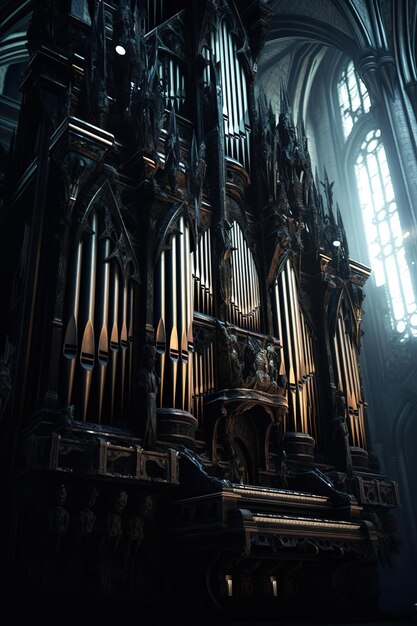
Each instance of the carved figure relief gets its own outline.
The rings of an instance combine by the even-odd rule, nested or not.
[[[60,550],[63,538],[67,531],[69,526],[69,514],[64,505],[65,505],[67,497],[67,492],[64,484],[60,484],[56,490],[55,499],[55,508],[50,511],[48,520],[49,524],[49,530],[51,551],[52,557],[57,557]]]
[[[267,337],[263,343],[252,337],[239,341],[237,330],[232,325],[217,323],[220,335],[220,352],[221,358],[220,362],[221,374],[224,384],[231,388],[239,387],[261,391],[266,393],[284,395],[286,386],[286,377],[279,374],[281,359],[279,352],[276,347],[273,337]]]
[[[157,434],[157,409],[156,402],[157,394],[160,382],[160,378],[156,373],[155,368],[156,350],[154,346],[149,345],[145,345],[143,352],[143,366],[138,375],[138,385],[142,393],[143,404],[141,403],[145,410],[145,431],[143,444],[146,449],[154,450],[156,446]]]
[[[350,451],[349,432],[346,419],[347,417],[347,409],[345,400],[343,394],[338,390],[336,394],[333,423],[333,440],[335,448],[336,460],[340,470],[346,472],[348,478],[351,478],[353,474],[351,453]]]

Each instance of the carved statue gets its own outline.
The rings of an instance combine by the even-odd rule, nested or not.
[[[172,193],[177,192],[177,180],[181,156],[180,145],[180,139],[177,127],[175,109],[176,108],[172,107],[169,118],[167,133],[165,141],[165,171]]]
[[[100,544],[101,562],[100,574],[102,587],[106,589],[109,594],[115,582],[119,582],[118,577],[120,576],[119,569],[123,567],[122,558],[118,551],[124,533],[122,524],[123,518],[123,514],[127,504],[128,496],[124,490],[119,490],[114,493],[111,505],[111,511],[106,514],[104,528]]]
[[[144,348],[143,366],[139,373],[138,382],[139,388],[141,388],[144,394],[146,420],[145,424],[144,447],[150,450],[154,450],[156,445],[157,435],[157,415],[156,400],[160,379],[155,370],[155,362],[156,352],[155,347],[147,344]]]
[[[198,149],[195,134],[193,133],[190,157],[190,164],[187,170],[187,177],[188,197],[189,201],[194,207],[196,218],[197,228],[199,228],[201,224],[201,215],[200,215],[203,187],[206,169],[206,147],[204,142],[201,142]]]
[[[93,510],[97,500],[98,492],[94,485],[92,485],[86,496],[85,504],[84,508],[80,511],[78,515],[79,529],[79,534],[80,538],[84,536],[88,536],[92,534],[94,530],[96,519],[96,515]]]
[[[344,397],[341,391],[337,391],[335,402],[335,412],[333,420],[333,437],[337,464],[339,469],[345,472],[350,479],[353,474],[351,452],[350,453],[349,433],[346,418],[346,405]]]
[[[130,578],[130,584],[134,584],[134,579],[137,574],[136,570],[137,562],[136,555],[137,555],[143,542],[145,531],[145,523],[148,517],[153,504],[151,496],[147,495],[144,501],[138,496],[136,500],[136,506],[134,512],[128,517],[126,527],[126,547],[124,555],[124,564],[125,576]],[[151,501],[149,505],[148,501],[149,497]]]
[[[285,489],[288,488],[288,476],[289,470],[287,460],[287,455],[285,450],[282,450],[280,465],[280,469],[281,479],[282,485]]]
[[[124,555],[125,560],[124,565],[125,571],[131,590],[136,593],[140,586],[141,592],[141,597],[148,597],[152,592],[153,585],[157,584],[158,576],[158,565],[155,559],[155,524],[153,523],[155,510],[155,501],[153,496],[149,494],[137,494],[136,507],[133,514],[128,518],[126,528],[126,547]]]
[[[144,529],[143,519],[138,515],[134,515],[128,518],[127,532],[129,544],[132,551],[137,552],[138,549],[143,539],[144,532],[143,527]]]
[[[237,335],[233,331],[233,327],[227,324],[223,325],[219,323],[218,325],[225,353],[226,368],[225,377],[228,381],[228,386],[233,387],[239,387],[242,383],[242,364],[239,356]]]
[[[224,220],[219,224],[218,231],[219,266],[220,274],[220,292],[223,303],[227,306],[230,301],[232,278],[231,255],[234,249],[229,232],[231,228],[230,224]]]
[[[115,493],[112,504],[112,511],[106,514],[104,531],[100,546],[101,550],[104,555],[117,551],[121,540],[123,536],[122,520],[122,516],[128,500],[128,494],[122,490]]]
[[[63,537],[68,530],[69,522],[69,515],[64,506],[66,502],[67,494],[66,488],[64,484],[60,484],[56,492],[56,505],[54,509],[50,511],[48,520],[49,524],[49,532],[52,542],[52,552],[53,556],[57,556],[61,547]]]
[[[248,388],[271,393],[277,393],[278,386],[277,383],[280,361],[280,359],[275,349],[274,342],[272,337],[267,337],[264,342],[264,346],[260,347],[257,351],[253,350],[249,353],[253,359],[252,372],[245,381]]]

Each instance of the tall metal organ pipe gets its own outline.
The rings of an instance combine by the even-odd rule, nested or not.
[[[64,340],[63,353],[66,366],[64,370],[64,383],[67,402],[75,405],[76,413],[83,419],[99,423],[103,421],[110,422],[127,417],[131,406],[132,388],[134,314],[134,288],[132,278],[128,272],[121,280],[121,271],[115,258],[111,258],[111,242],[108,236],[104,216],[100,210],[92,210],[89,219],[90,229],[84,232],[76,245],[70,273],[70,293],[68,301],[68,320]]]
[[[96,278],[97,246],[97,231],[98,223],[97,214],[94,210],[91,220],[91,224],[92,232],[86,234],[86,252],[84,256],[83,273],[85,277],[83,305],[83,319],[85,323],[82,337],[80,357],[80,362],[82,369],[82,402],[83,406],[82,413],[83,420],[86,419],[92,379],[92,375],[95,362],[95,344],[94,321]]]
[[[259,332],[260,330],[260,312],[261,308],[259,279],[253,255],[245,238],[236,220],[232,225],[230,232],[230,236],[232,248],[231,263],[231,293],[228,311],[228,315],[229,321],[242,328]]]
[[[212,33],[211,40],[211,58],[216,62],[220,62],[220,72],[222,84],[223,104],[223,116],[225,139],[225,155],[239,162],[246,170],[250,170],[250,134],[251,130],[249,118],[247,87],[245,71],[237,53],[237,43],[229,28],[226,19],[220,23],[217,31]],[[203,79],[208,85],[210,80],[209,71],[204,70]]]
[[[334,343],[334,349],[336,364],[336,370],[338,378],[338,388],[343,394],[346,400],[347,420],[349,427],[351,441],[351,445],[362,448],[366,450],[367,445],[366,440],[364,413],[365,408],[361,390],[357,348],[350,333],[347,331],[344,316],[343,305],[338,315]]]
[[[158,370],[161,378],[159,400],[160,406],[174,407],[185,410],[190,410],[193,384],[193,370],[195,379],[196,373],[193,366],[193,345],[192,322],[194,307],[193,277],[191,263],[194,256],[194,280],[197,284],[195,297],[203,302],[207,301],[205,288],[200,277],[200,270],[204,272],[204,254],[190,254],[190,234],[189,227],[184,218],[180,217],[178,221],[178,231],[173,234],[170,243],[170,249],[162,251],[157,264],[155,292],[157,293],[155,314],[156,336],[156,350],[158,357]],[[199,275],[198,282],[196,276],[197,271]]]
[[[316,420],[319,402],[316,374],[313,340],[306,318],[300,306],[298,297],[297,279],[292,264],[288,260],[278,278],[272,291],[274,323],[277,335],[284,348],[284,359],[281,365],[281,372],[286,374],[289,386],[289,413],[286,427],[310,434],[317,442],[319,435]]]

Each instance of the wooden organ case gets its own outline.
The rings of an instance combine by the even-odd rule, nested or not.
[[[22,246],[10,311],[23,310],[20,322],[13,314],[5,343],[15,386],[9,404],[11,441],[10,468],[22,485],[20,508],[27,520],[14,535],[16,568],[29,561],[24,573],[38,597],[76,592],[88,607],[117,597],[129,607],[130,598],[152,597],[146,609],[157,614],[160,596],[186,611],[264,612],[297,611],[301,603],[311,611],[333,610],[338,602],[351,611],[368,609],[376,605],[375,568],[382,544],[394,546],[395,536],[389,529],[389,510],[399,504],[396,485],[384,478],[369,444],[359,362],[363,288],[370,270],[350,259],[342,218],[333,201],[331,182],[313,178],[304,127],[295,125],[285,88],[281,87],[281,110],[275,115],[256,83],[256,64],[266,32],[269,13],[264,2],[201,1],[195,2],[80,1],[57,7],[36,5],[29,38],[32,60],[23,84],[24,102],[11,165],[15,190],[8,199],[15,233]],[[40,128],[34,138],[31,114]],[[42,584],[33,582],[42,570]]]

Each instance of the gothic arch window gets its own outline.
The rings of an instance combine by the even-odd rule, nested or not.
[[[342,71],[338,84],[338,92],[340,109],[345,140],[350,134],[354,125],[358,120],[361,115],[368,112],[370,108],[370,97],[364,84],[360,79],[354,67],[353,62],[350,62]]]
[[[375,282],[378,287],[384,286],[390,313],[390,320],[393,331],[404,339],[411,335],[417,336],[417,306],[403,241],[410,234],[402,230],[392,182],[380,128],[362,125],[363,132],[356,133],[354,140],[354,171],[370,262]],[[354,66],[352,61],[342,70],[338,85],[338,95],[343,131],[345,140],[351,139],[352,131],[370,109],[370,97]]]

